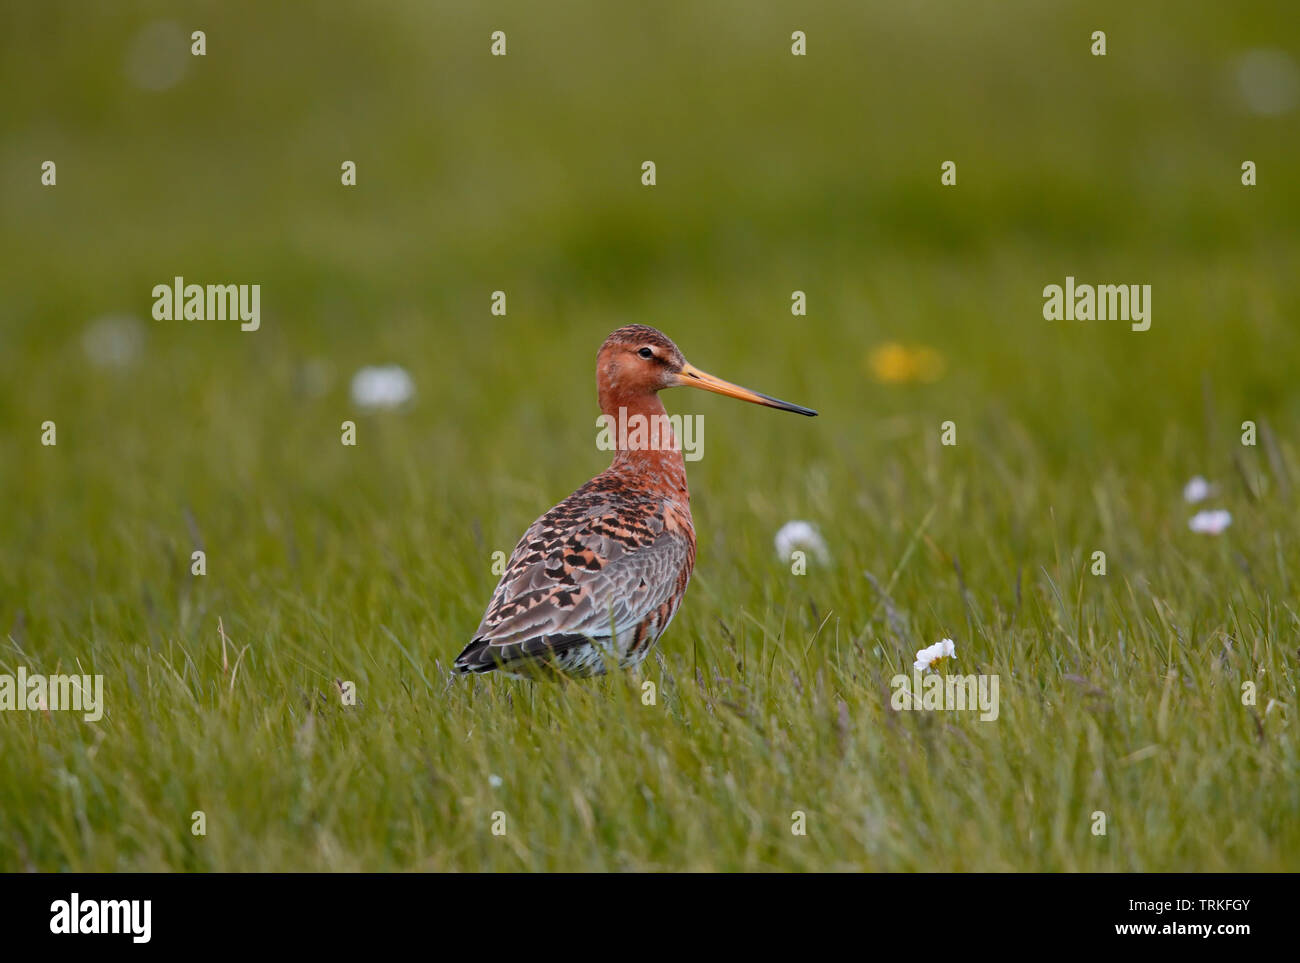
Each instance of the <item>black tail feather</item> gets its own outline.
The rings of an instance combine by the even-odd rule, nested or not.
[[[575,633],[562,633],[535,637],[521,642],[498,646],[483,638],[474,638],[455,660],[454,667],[460,674],[481,673],[501,669],[518,672],[540,671],[545,672],[547,665],[553,658],[578,645],[590,644],[592,640],[587,636]]]

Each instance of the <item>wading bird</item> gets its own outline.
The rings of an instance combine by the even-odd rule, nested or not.
[[[623,668],[639,665],[666,629],[681,602],[694,566],[696,545],[682,450],[671,430],[658,391],[688,385],[757,404],[810,416],[818,413],[724,381],[691,366],[670,339],[650,326],[629,325],[612,332],[597,355],[598,401],[603,414],[623,426],[637,417],[659,429],[651,432],[617,432],[617,450],[611,466],[535,521],[516,545],[476,633],[454,663],[460,673],[478,673],[499,669],[515,677],[532,678],[540,674],[578,677],[602,674],[611,663]]]

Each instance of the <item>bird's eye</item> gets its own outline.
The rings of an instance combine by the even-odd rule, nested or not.
[[[654,352],[648,347],[644,347],[639,350],[638,354],[643,358],[649,360],[654,358]]]

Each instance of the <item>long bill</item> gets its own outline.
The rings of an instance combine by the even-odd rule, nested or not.
[[[700,370],[688,363],[683,365],[677,377],[677,385],[682,386],[695,387],[752,403],[809,416],[816,416],[818,412],[808,408],[774,398],[729,382]]]

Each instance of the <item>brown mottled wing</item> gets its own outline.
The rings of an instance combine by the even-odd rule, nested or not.
[[[518,542],[473,639],[455,662],[461,672],[484,671],[515,662],[542,661],[575,645],[625,636],[671,596],[678,586],[680,573],[694,561],[691,536],[666,518],[663,497],[606,484],[598,477],[539,518]]]

